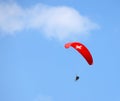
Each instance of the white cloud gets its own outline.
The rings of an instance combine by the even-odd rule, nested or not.
[[[98,28],[98,25],[91,21],[90,20],[90,19],[85,16],[81,15],[79,12],[74,9],[69,7],[63,6],[54,7],[41,4],[38,4],[30,8],[23,8],[17,4],[15,3],[10,3],[6,4],[1,3],[0,6],[0,31],[1,31],[8,34],[14,34],[19,31],[21,31],[25,29],[33,29],[37,30],[42,31],[44,35],[50,38],[55,38],[61,40],[72,37],[76,37],[82,35],[80,34],[85,34],[90,32],[90,31],[95,29]]]
[[[40,96],[36,96],[38,97],[33,100],[35,101],[53,101],[52,97],[51,96],[39,95]]]
[[[22,18],[24,17],[24,11],[19,6],[15,4],[10,4],[12,5],[8,4],[0,4],[0,30],[2,30],[4,32],[10,33],[10,34],[15,32],[18,31],[23,30],[24,27],[25,29],[25,23]]]

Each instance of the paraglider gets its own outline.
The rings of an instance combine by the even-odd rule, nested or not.
[[[70,42],[65,44],[65,48],[73,47],[73,48],[79,52],[79,54],[81,54],[87,62],[90,66],[91,65],[93,64],[93,60],[92,56],[90,52],[87,48],[87,47],[82,44],[79,42]],[[75,81],[79,80],[79,76],[76,76]]]
[[[90,52],[84,45],[79,42],[70,42],[65,44],[65,48],[69,48],[71,46],[72,47],[80,53],[85,59],[89,65],[92,65],[93,64],[93,60],[92,56]]]

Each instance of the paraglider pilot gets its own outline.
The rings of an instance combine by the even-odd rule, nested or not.
[[[79,80],[79,76],[77,74],[75,80],[75,81]]]

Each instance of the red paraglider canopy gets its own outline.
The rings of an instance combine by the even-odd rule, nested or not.
[[[94,64],[93,63],[93,59],[91,54],[87,48],[82,44],[79,42],[70,42],[65,44],[65,48],[69,48],[71,46],[79,52],[85,59],[88,63],[90,65]]]

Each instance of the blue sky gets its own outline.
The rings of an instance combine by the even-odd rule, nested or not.
[[[120,1],[116,0],[101,0],[97,1],[93,0],[45,0],[1,0],[0,3],[0,101],[107,101],[120,101],[120,61],[119,57],[120,57],[120,20],[119,21],[120,15],[119,11],[120,9]],[[89,66],[82,56],[78,54],[75,50],[71,48],[67,49],[64,48],[64,44],[70,41],[78,41],[86,45],[93,55],[94,63],[92,66]],[[80,77],[79,81],[75,82],[74,80],[77,73]]]

